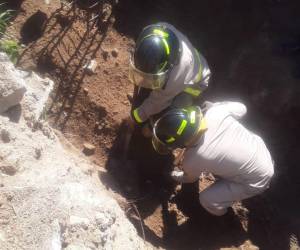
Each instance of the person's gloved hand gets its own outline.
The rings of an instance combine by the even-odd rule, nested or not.
[[[182,170],[176,169],[172,171],[171,174],[171,178],[177,182],[182,182],[182,181],[184,177],[184,172]]]
[[[135,122],[131,116],[130,114],[129,116],[127,116],[124,120],[125,124],[127,125],[130,130],[133,130],[135,126]]]
[[[150,128],[148,123],[146,124],[142,127],[142,133],[145,138],[151,138],[153,134],[151,129]]]

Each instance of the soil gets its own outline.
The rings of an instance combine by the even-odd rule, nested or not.
[[[173,1],[123,0],[118,3],[109,1],[92,8],[71,5],[62,7],[59,0],[52,0],[50,5],[45,5],[43,0],[16,1],[17,14],[8,31],[26,43],[18,63],[22,69],[35,71],[54,80],[56,85],[44,117],[79,148],[83,149],[84,142],[96,146],[95,154],[89,157],[95,162],[106,167],[120,185],[115,190],[127,198],[130,206],[126,210],[142,237],[144,231],[146,239],[156,246],[172,249],[297,249],[297,242],[300,238],[300,224],[299,179],[300,175],[297,156],[300,152],[298,144],[300,106],[298,101],[299,87],[299,62],[300,22],[298,16],[300,8],[298,1],[288,0],[283,1],[257,0],[246,2],[232,0],[220,1]],[[168,174],[172,167],[172,156],[160,157],[155,154],[150,141],[142,137],[138,128],[135,132],[130,145],[127,161],[122,161],[125,128],[121,122],[129,113],[133,88],[128,79],[128,60],[136,37],[142,27],[156,21],[168,21],[183,31],[208,60],[213,73],[209,89],[202,99],[218,100],[227,99],[242,100],[248,107],[247,126],[263,136],[270,148],[276,164],[276,176],[270,190],[261,196],[236,204],[228,215],[214,219],[199,206],[198,197],[199,184],[178,186],[169,179]],[[46,13],[47,20],[35,22],[29,38],[24,30],[34,16],[44,17]],[[84,66],[94,59],[98,65],[94,74],[84,70]],[[211,177],[205,177],[201,183],[200,190],[212,182]]]

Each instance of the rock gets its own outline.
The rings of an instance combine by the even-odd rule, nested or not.
[[[4,143],[9,143],[11,139],[11,138],[10,134],[8,130],[2,129],[0,133],[1,139]]]
[[[111,52],[112,56],[114,57],[118,57],[118,55],[119,53],[117,49],[113,49]]]
[[[35,157],[36,159],[40,159],[41,158],[42,150],[41,148],[35,148]]]
[[[98,64],[96,60],[93,60],[89,61],[86,65],[85,64],[83,68],[85,69],[88,74],[93,74],[97,71],[96,70]]]
[[[83,147],[84,145],[83,153],[88,156],[93,155],[95,152],[96,147],[93,145],[89,143],[84,143]]]
[[[87,229],[89,224],[90,224],[90,223],[89,219],[76,216],[71,215],[69,220],[69,224],[72,226],[78,226],[76,225],[83,227],[81,228]]]
[[[8,175],[12,176],[16,174],[17,170],[14,166],[10,165],[3,165],[1,166],[0,164],[0,172],[6,175]]]
[[[2,240],[2,242],[6,241],[6,240],[5,236],[3,232],[0,232],[0,243]]]
[[[46,103],[48,99],[50,94],[52,91],[54,86],[54,82],[47,78],[42,78],[33,72],[24,77],[26,85],[28,91],[26,93],[22,102],[21,103],[23,111],[23,115],[25,119],[31,122],[37,121],[45,110]]]
[[[130,222],[114,198],[116,194],[110,193],[96,175],[90,176],[85,174],[86,169],[100,169],[85,158],[81,157],[77,150],[71,150],[64,138],[44,123],[33,122],[32,118],[37,118],[42,110],[41,105],[47,97],[42,90],[45,86],[51,86],[51,82],[42,81],[32,81],[28,89],[30,94],[26,100],[26,93],[21,103],[23,113],[17,122],[11,120],[5,116],[0,116],[0,170],[1,186],[0,199],[1,203],[0,216],[0,249],[49,249],[54,250],[69,249],[125,249],[134,249],[138,250],[154,248],[140,237],[135,228]],[[89,153],[95,153],[95,146],[85,142],[84,148]],[[32,79],[32,75],[25,72],[18,71],[21,79],[27,78]],[[43,160],[36,161],[41,155]],[[9,136],[9,145],[1,140],[8,141]],[[9,110],[16,112],[15,107]]]
[[[104,50],[102,53],[103,58],[106,62],[108,60],[109,56],[109,52]]]
[[[66,250],[90,250],[92,249],[84,246],[85,245],[80,244],[76,245],[78,244],[72,244],[68,245],[65,249]]]
[[[20,103],[23,98],[26,91],[25,82],[22,78],[19,72],[15,69],[13,64],[9,61],[8,57],[3,53],[0,53],[0,113],[2,113],[6,111],[10,108]]]
[[[87,88],[83,88],[83,91],[85,95],[87,95],[89,91],[89,89]]]

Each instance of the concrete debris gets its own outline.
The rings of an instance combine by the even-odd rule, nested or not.
[[[24,79],[26,83],[27,91],[23,100],[21,103],[24,111],[23,114],[24,118],[32,123],[36,122],[42,115],[45,110],[45,107],[50,94],[52,91],[54,86],[54,82],[47,78],[43,79],[33,72],[26,75]]]
[[[88,74],[93,74],[97,71],[96,70],[98,64],[96,60],[92,60],[90,61],[86,64],[85,64],[83,68],[85,69]]]
[[[83,218],[76,216],[72,216],[74,215],[70,216],[69,223],[69,225],[74,226],[78,226],[78,225],[84,228],[85,229],[87,229],[89,224],[90,224],[90,222],[88,218]]]
[[[42,154],[42,149],[40,148],[35,148],[35,157],[36,159],[40,159]]]
[[[5,165],[1,166],[0,164],[0,172],[6,175],[8,175],[12,176],[16,174],[17,170],[14,166],[10,165]]]
[[[135,228],[129,221],[115,199],[116,195],[108,192],[106,188],[99,180],[97,174],[89,176],[84,173],[85,169],[98,169],[100,168],[82,157],[79,151],[68,146],[62,147],[70,144],[61,134],[58,138],[51,128],[42,122],[31,120],[38,118],[43,109],[40,105],[44,105],[46,97],[42,89],[47,92],[51,83],[47,81],[39,86],[38,82],[33,81],[29,87],[30,97],[26,100],[21,102],[22,108],[21,118],[12,122],[8,117],[0,115],[0,205],[0,249],[47,249],[56,250],[67,249],[71,250],[94,249],[156,249],[138,236]],[[22,79],[41,79],[32,74],[24,74]],[[88,144],[84,144],[88,152],[95,152],[95,146]],[[13,114],[18,109],[11,109]],[[39,103],[37,107],[33,101]],[[3,65],[0,57],[0,65]]]
[[[32,126],[41,116],[43,112],[51,91],[53,90],[54,82],[47,78],[43,79],[33,72],[31,73],[23,71],[17,70],[4,53],[0,53],[0,114],[6,111],[10,108],[16,106],[17,104],[21,104],[22,108],[20,111],[22,118],[26,120]],[[8,113],[16,114],[17,112],[14,110]]]
[[[96,147],[93,145],[89,143],[84,143],[83,148],[84,146],[83,153],[88,156],[89,156],[94,154],[95,152]]]
[[[0,114],[6,111],[10,108],[20,103],[26,91],[25,82],[20,75],[20,74],[15,68],[13,64],[9,60],[9,59],[6,54],[2,53],[0,53]]]
[[[1,139],[4,143],[9,143],[11,139],[10,133],[6,130],[5,129],[1,129],[0,133]]]

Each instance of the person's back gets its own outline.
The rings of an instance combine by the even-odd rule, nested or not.
[[[208,110],[204,116],[207,124],[208,129],[203,136],[201,143],[195,147],[188,149],[185,155],[184,166],[185,171],[195,176],[199,176],[203,170],[235,182],[245,184],[254,189],[264,189],[268,187],[269,181],[273,174],[273,163],[269,152],[263,140],[245,127],[238,121],[246,112],[246,108],[243,104],[234,102],[221,103],[216,104]]]
[[[155,150],[159,153],[166,153],[178,148],[186,148],[181,168],[181,170],[176,169],[172,171],[171,176],[174,180],[183,183],[192,183],[198,181],[202,172],[208,172],[214,174],[217,178],[215,182],[204,190],[200,192],[199,199],[202,206],[209,212],[214,215],[220,216],[225,214],[230,206],[236,201],[240,201],[252,197],[261,193],[270,186],[269,184],[274,173],[273,166],[273,162],[269,152],[263,140],[259,137],[244,127],[238,120],[246,114],[246,108],[242,103],[234,102],[215,103],[209,108],[204,115],[199,107],[194,106],[187,109],[175,109],[168,112],[161,117],[154,125],[152,143]]]

